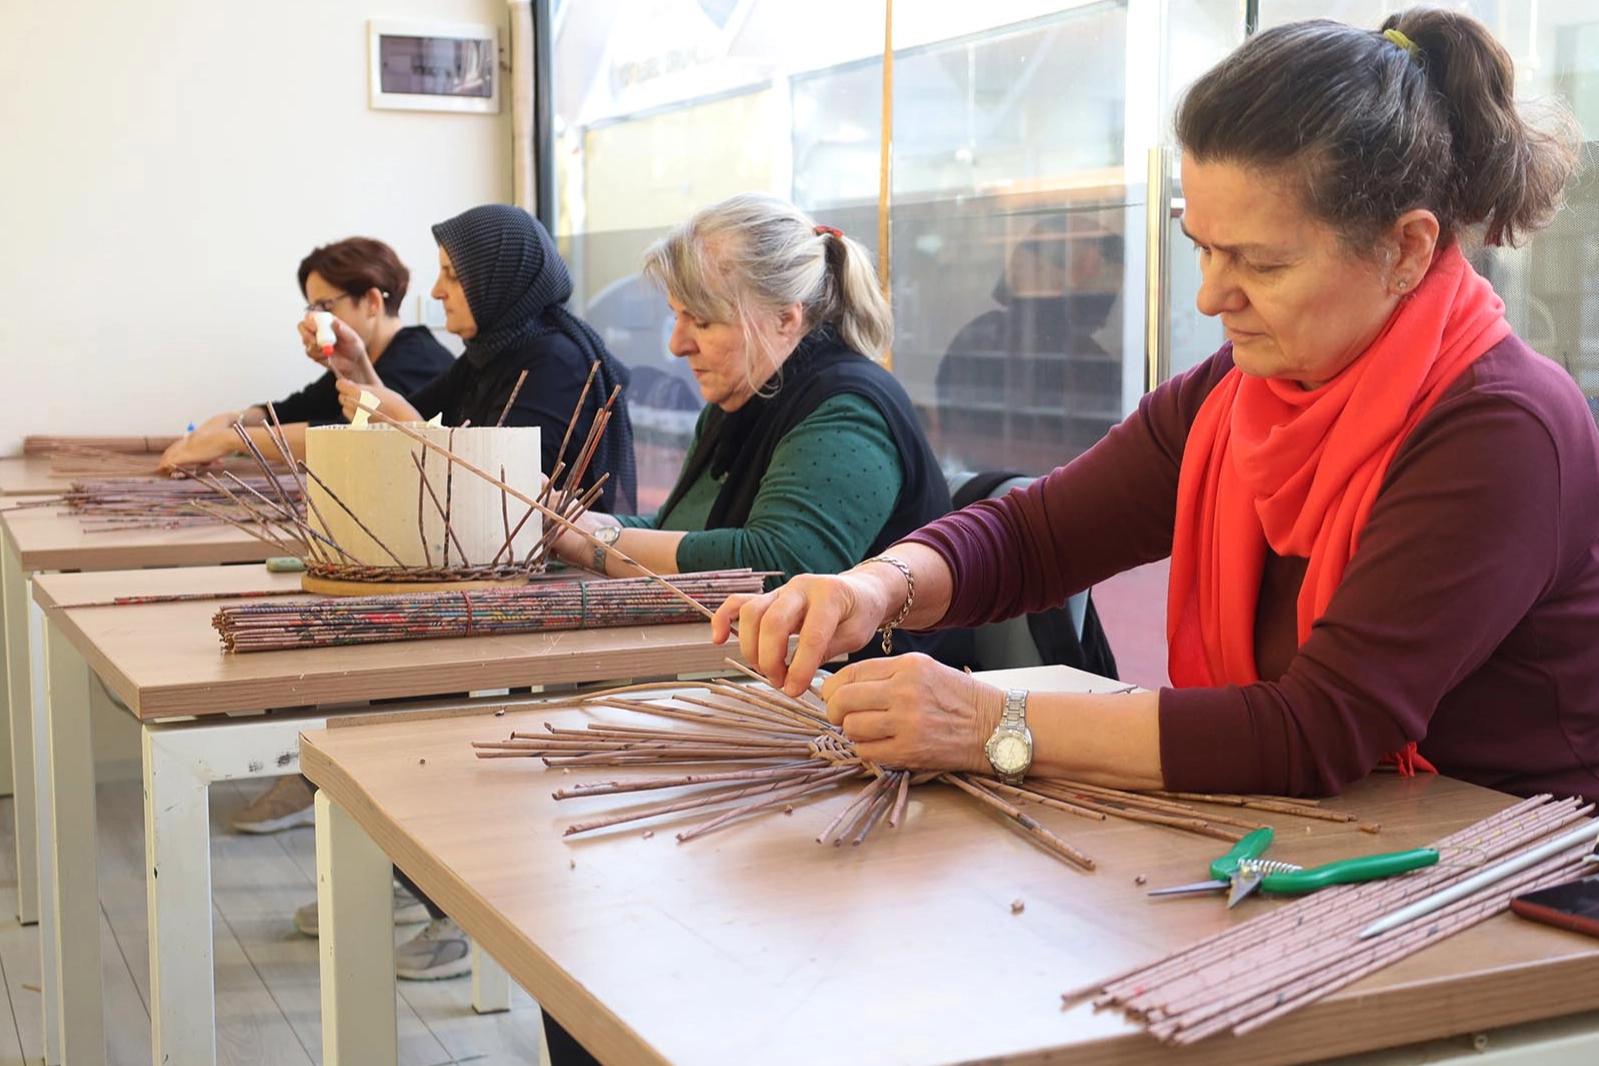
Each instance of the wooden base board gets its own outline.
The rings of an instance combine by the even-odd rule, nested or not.
[[[527,585],[526,577],[496,579],[449,581],[354,581],[320,578],[307,573],[301,576],[302,590],[313,594],[329,596],[361,596],[446,591],[468,591],[480,589]]]

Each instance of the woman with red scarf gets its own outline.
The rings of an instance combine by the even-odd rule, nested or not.
[[[799,578],[774,593],[724,606],[714,627],[723,640],[736,617],[745,656],[795,693],[825,659],[863,644],[881,627],[970,626],[1042,609],[1118,572],[1171,555],[1167,627],[1172,687],[1156,692],[1093,696],[1002,691],[912,656],[851,664],[824,685],[830,717],[877,763],[1073,777],[1117,786],[1311,795],[1334,793],[1387,760],[1522,794],[1545,791],[1599,798],[1599,435],[1581,393],[1564,371],[1513,336],[1499,298],[1462,255],[1462,242],[1510,243],[1548,220],[1575,165],[1565,118],[1541,131],[1514,107],[1512,61],[1479,22],[1453,11],[1415,10],[1391,17],[1374,33],[1319,19],[1262,31],[1192,86],[1179,111],[1186,230],[1201,257],[1200,311],[1221,318],[1229,342],[1205,362],[1156,390],[1094,449],[1025,490],[944,517],[841,576]],[[791,633],[801,635],[792,663],[783,662]]]

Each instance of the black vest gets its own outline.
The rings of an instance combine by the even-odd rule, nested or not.
[[[856,394],[870,401],[885,418],[899,455],[904,477],[895,507],[864,557],[875,555],[908,534],[952,510],[947,484],[904,389],[886,369],[844,345],[830,325],[813,330],[760,392],[734,413],[712,407],[706,414],[699,439],[678,482],[659,513],[664,516],[676,506],[689,487],[707,473],[725,479],[707,518],[706,529],[741,527],[745,523],[779,442],[826,400],[840,394]],[[953,666],[967,666],[971,658],[969,637],[962,633],[900,634],[894,635],[895,652],[921,651]],[[882,655],[876,639],[850,657],[851,661]]]

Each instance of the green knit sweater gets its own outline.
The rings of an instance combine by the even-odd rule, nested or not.
[[[781,572],[782,577],[766,581],[770,590],[800,572],[837,573],[860,562],[894,509],[903,481],[903,468],[889,426],[874,404],[859,395],[843,394],[828,398],[779,442],[761,484],[747,522],[743,527],[705,530],[705,523],[723,482],[704,473],[668,514],[617,517],[620,525],[686,532],[677,549],[677,566],[682,572],[742,567]],[[703,413],[689,454],[703,429]]]

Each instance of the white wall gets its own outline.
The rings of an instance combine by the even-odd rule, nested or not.
[[[506,46],[504,0],[154,0],[0,0],[0,345],[0,454],[16,453],[26,433],[172,433],[213,412],[281,395],[314,377],[293,333],[303,302],[294,277],[299,260],[314,246],[352,234],[373,235],[394,245],[413,273],[405,317],[416,321],[416,294],[430,288],[437,266],[429,225],[477,203],[510,199],[509,93],[498,116],[370,110],[367,105],[367,17],[498,24]]]

